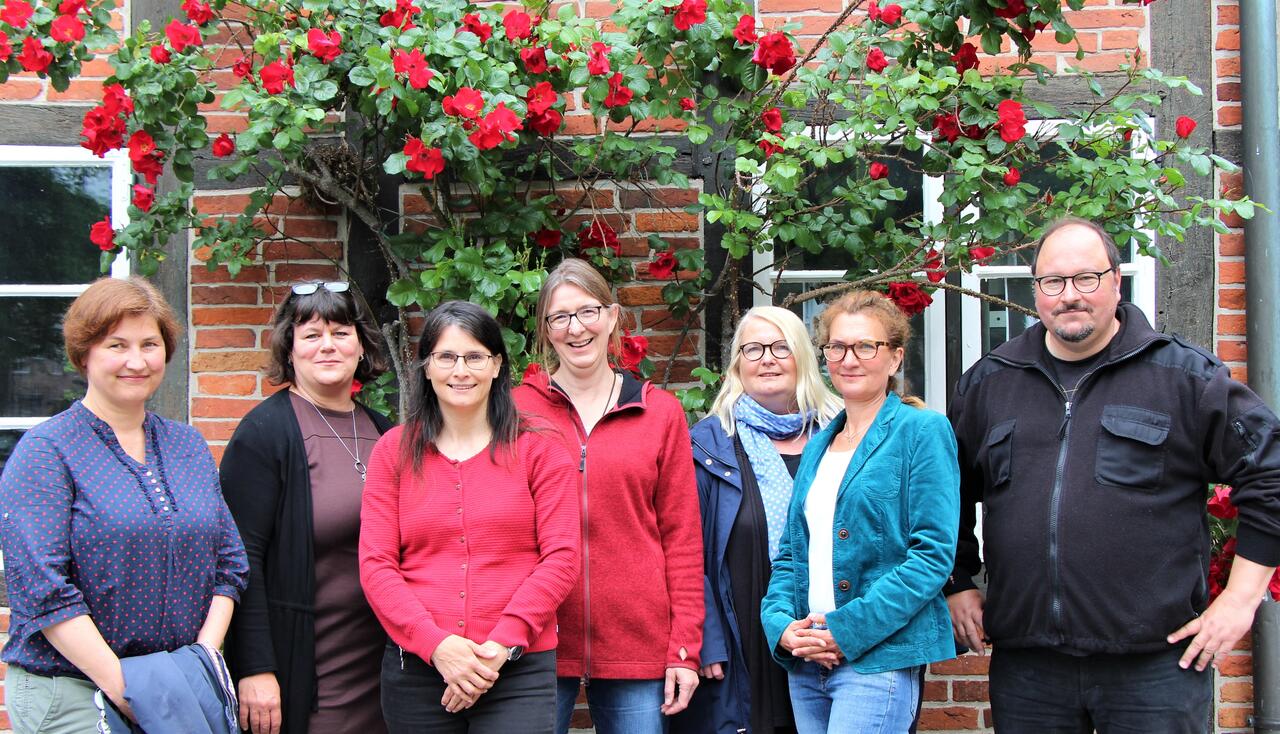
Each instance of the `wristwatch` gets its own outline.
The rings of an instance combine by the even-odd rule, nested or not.
[[[519,645],[507,647],[508,655],[507,662],[512,662],[518,660],[523,655],[524,647]]]

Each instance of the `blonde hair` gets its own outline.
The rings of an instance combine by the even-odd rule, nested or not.
[[[829,303],[818,319],[818,344],[827,344],[832,322],[842,314],[865,314],[875,318],[885,330],[890,349],[904,349],[911,336],[911,329],[907,316],[893,301],[883,294],[875,291],[851,291]],[[904,403],[919,408],[925,407],[924,401],[918,397],[902,394],[898,388],[896,376],[890,375],[886,392],[898,392]]]
[[[552,295],[556,289],[564,285],[571,285],[577,287],[607,307],[613,307],[616,302],[608,283],[602,275],[586,261],[575,258],[569,258],[564,260],[549,273],[540,290],[536,308],[536,326],[535,357],[547,372],[554,372],[559,366],[558,356],[550,342],[546,319]],[[621,354],[621,320],[620,313],[609,339],[609,354]]]
[[[825,424],[841,410],[842,406],[838,398],[827,389],[818,366],[817,355],[802,321],[790,310],[772,306],[750,308],[739,321],[732,340],[730,360],[725,372],[723,384],[708,413],[718,418],[727,435],[732,436],[735,432],[734,407],[739,397],[745,393],[745,387],[739,372],[742,358],[740,349],[746,326],[751,318],[759,319],[778,328],[790,348],[796,364],[796,404],[802,414],[811,412],[815,415],[811,424],[805,424],[805,431],[812,431]]]

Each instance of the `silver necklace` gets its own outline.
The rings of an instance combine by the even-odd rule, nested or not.
[[[323,421],[330,429],[334,436],[353,460],[353,467],[360,476],[362,482],[366,480],[367,472],[367,467],[361,460],[359,456],[359,438],[356,426],[356,414],[354,406],[351,412],[353,429],[353,441],[355,448],[354,453],[346,444],[324,415],[316,403],[303,394],[304,399],[311,404]]]

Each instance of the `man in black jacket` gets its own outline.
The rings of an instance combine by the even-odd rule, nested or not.
[[[1104,229],[1090,222],[1069,219],[1051,224],[1039,242],[1033,272],[1040,323],[989,353],[962,376],[948,410],[959,444],[962,502],[961,533],[955,572],[947,590],[956,639],[980,653],[987,638],[995,644],[989,679],[995,727],[1002,734],[1100,731],[1202,732],[1210,716],[1212,676],[1204,672],[1247,632],[1280,556],[1280,426],[1274,413],[1209,352],[1153,330],[1138,307],[1120,301],[1119,253]],[[1210,605],[1206,580],[1210,547],[1204,503],[1209,482],[1230,483],[1239,515],[1237,554],[1226,590]],[[988,585],[986,601],[971,579],[981,567],[974,531],[976,502],[982,503]]]

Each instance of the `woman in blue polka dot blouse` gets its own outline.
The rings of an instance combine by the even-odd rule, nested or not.
[[[6,704],[15,733],[61,734],[93,732],[99,716],[92,697],[98,688],[129,717],[120,659],[175,649],[197,642],[219,648],[248,573],[244,547],[220,491],[217,470],[203,437],[192,428],[145,411],[145,403],[160,384],[180,331],[171,309],[150,283],[135,277],[95,281],[69,308],[63,329],[68,358],[89,383],[84,399],[23,435],[0,477],[0,511],[5,569],[12,612],[10,638],[1,655],[7,665]]]

